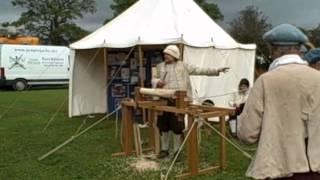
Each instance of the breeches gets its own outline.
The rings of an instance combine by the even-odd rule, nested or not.
[[[168,112],[164,112],[163,115],[159,116],[158,117],[157,126],[159,129],[160,133],[163,132],[167,132],[171,130],[172,131],[176,134],[182,134],[185,127],[184,121],[178,121],[178,117],[173,113]]]

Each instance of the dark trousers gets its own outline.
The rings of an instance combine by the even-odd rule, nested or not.
[[[182,134],[185,127],[184,121],[179,121],[177,116],[173,113],[167,112],[163,112],[163,115],[159,116],[158,115],[157,127],[159,128],[160,134],[163,132],[169,132],[170,130],[174,132],[176,134]]]
[[[175,113],[167,112],[163,112],[163,114],[159,116],[158,115],[157,127],[159,128],[160,134],[160,136],[162,132],[167,132],[172,131],[176,134],[183,134],[183,131],[185,127],[184,121],[183,120],[179,121],[178,118]],[[168,103],[168,105],[171,106],[176,106],[176,104],[174,100],[170,100],[169,98]]]
[[[318,173],[312,172],[309,172],[305,173],[296,173],[292,176],[290,177],[278,178],[275,180],[320,180],[320,174]]]

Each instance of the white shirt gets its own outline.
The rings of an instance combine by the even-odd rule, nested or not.
[[[235,103],[236,106],[240,106],[238,105],[245,103],[248,97],[250,89],[249,89],[246,91],[241,93],[239,92],[234,93],[230,101],[229,100],[229,105],[233,107]]]
[[[307,62],[301,59],[302,58],[298,55],[292,54],[288,54],[290,55],[284,55],[278,58],[277,58],[270,64],[268,72],[269,71],[270,71],[282,65],[291,64],[303,64],[307,65]]]
[[[176,67],[176,63],[173,63],[169,64],[165,64],[164,67],[165,72],[164,76],[166,77],[161,77],[161,79],[165,82],[164,89],[181,89],[184,87],[179,87],[179,84],[182,84],[180,83],[179,82],[175,71]]]

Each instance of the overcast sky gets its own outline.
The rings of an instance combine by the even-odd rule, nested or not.
[[[320,22],[320,0],[209,0],[207,1],[217,3],[221,11],[225,18],[223,22],[219,22],[224,28],[228,28],[227,23],[237,16],[240,11],[249,5],[255,5],[269,18],[269,22],[275,25],[283,23],[290,23],[308,29],[316,27]],[[97,12],[94,14],[86,14],[83,19],[75,21],[83,28],[87,30],[92,31],[96,29],[101,26],[104,20],[112,16],[112,12],[110,8],[110,4],[112,3],[112,0],[96,0],[97,4]],[[7,21],[13,21],[18,19],[21,13],[25,9],[16,8],[11,5],[11,0],[0,0],[0,23]]]

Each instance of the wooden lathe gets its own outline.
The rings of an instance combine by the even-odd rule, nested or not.
[[[195,105],[187,101],[186,91],[178,91],[159,89],[159,90],[144,88],[135,88],[135,99],[124,99],[121,104],[122,106],[123,140],[122,152],[113,154],[114,155],[119,155],[130,156],[133,152],[133,142],[135,145],[135,152],[137,156],[141,156],[142,150],[140,142],[133,138],[135,133],[137,133],[135,124],[133,120],[134,114],[134,109],[141,108],[146,115],[145,118],[149,125],[149,148],[145,150],[152,150],[157,154],[160,148],[159,139],[159,133],[156,126],[157,115],[162,112],[171,112],[177,114],[179,118],[184,119],[185,115],[188,115],[188,131],[191,131],[188,139],[187,140],[187,155],[186,155],[188,167],[187,171],[183,174],[176,176],[178,178],[183,178],[207,173],[216,170],[222,170],[226,168],[226,140],[222,137],[226,135],[226,116],[227,116],[235,111],[233,109],[203,105]],[[218,165],[209,167],[205,169],[199,169],[199,154],[197,134],[198,128],[196,123],[191,130],[191,126],[195,120],[195,118],[202,118],[207,119],[212,117],[219,117],[220,132],[221,134],[219,148],[219,161]],[[148,99],[148,96],[161,96],[167,98],[171,98],[175,100],[177,106],[168,106],[166,100],[156,100]]]

